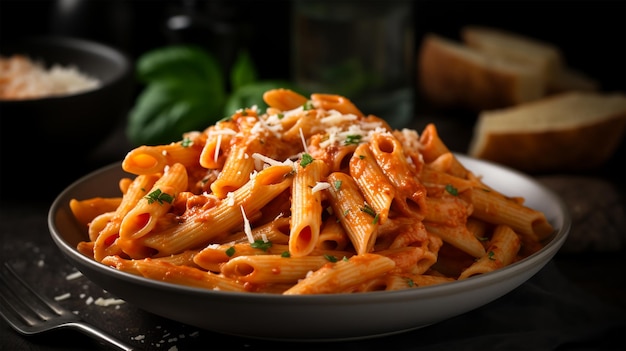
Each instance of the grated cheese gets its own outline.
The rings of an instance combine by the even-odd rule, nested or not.
[[[218,161],[219,155],[222,139],[222,134],[220,134],[217,139],[217,143],[214,154],[214,162],[217,163]]]
[[[255,161],[259,161],[269,165],[285,165],[294,166],[294,164],[292,160],[288,159],[284,161],[278,161],[259,153],[253,153],[252,156],[255,160]],[[258,168],[262,168],[262,164],[260,167],[256,167],[258,163],[255,163],[255,167]]]
[[[227,200],[227,205],[233,207],[235,203],[235,199],[234,195],[236,195],[232,192],[228,192],[226,196]]]
[[[312,193],[316,193],[316,192],[330,188],[331,185],[329,183],[325,182],[317,182],[315,186],[312,189]]]
[[[54,297],[55,302],[56,301],[60,301],[65,300],[69,298],[70,298],[71,294],[69,293],[65,293]]]
[[[73,65],[67,66],[55,64],[47,70],[42,62],[34,61],[30,58],[24,55],[17,54],[10,57],[6,57],[0,56],[0,100],[14,100],[40,98],[50,96],[68,95],[95,89],[99,87],[102,83],[97,79],[86,75]]]
[[[328,115],[324,117],[320,120],[323,124],[334,125],[339,124],[344,122],[348,122],[356,120],[358,118],[356,115],[352,114],[341,114],[339,111],[335,110],[329,110]]]
[[[104,306],[119,305],[125,303],[125,301],[120,299],[112,298],[104,298],[100,297],[96,299],[94,303],[99,306]]]
[[[296,108],[291,110],[285,111],[283,112],[284,118],[292,117],[292,116],[301,114],[304,110],[303,106],[300,106]]]
[[[306,141],[303,130],[302,128],[299,128],[299,133],[303,147],[304,152],[306,152],[308,149],[306,143]]]
[[[83,276],[81,272],[79,271],[66,275],[66,280],[73,280]]]
[[[282,131],[282,124],[279,123],[274,125],[270,125],[267,121],[260,117],[251,130],[252,135],[253,134],[258,134],[264,130],[271,132],[272,134],[278,138],[282,137],[281,136],[280,132]]]
[[[320,143],[320,147],[327,147],[338,144],[345,145],[348,139],[357,135],[361,137],[359,143],[367,142],[370,140],[373,133],[386,133],[387,131],[382,127],[380,123],[361,123],[357,124],[352,124],[346,130],[340,127],[334,126],[327,128],[328,138],[324,141]]]
[[[244,232],[248,238],[248,240],[250,243],[254,243],[254,238],[252,234],[251,228],[249,220],[246,215],[246,214],[242,204],[240,207],[242,214],[244,222]]]
[[[235,135],[236,135],[236,131],[230,128],[221,128],[223,129],[215,130],[210,130],[208,133],[208,137],[217,136],[217,144],[215,150],[214,157],[213,157],[215,162],[219,161],[218,160],[220,150],[223,136],[226,135],[230,136]]]

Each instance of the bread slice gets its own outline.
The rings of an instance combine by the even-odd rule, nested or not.
[[[584,170],[597,167],[608,160],[622,141],[626,127],[626,97],[625,93],[567,92],[505,109],[484,111],[479,115],[470,144],[468,154],[473,157],[488,160],[531,173],[555,171]]]
[[[547,82],[546,95],[575,90],[580,91],[599,91],[599,83],[583,73],[568,66],[559,47],[551,43],[509,31],[483,26],[471,25],[461,28],[461,36],[465,45],[489,55],[505,60],[515,61],[521,64],[533,65],[543,72]]]
[[[546,85],[545,77],[536,67],[501,59],[467,47],[461,43],[432,33],[427,33],[423,38],[418,56],[418,80],[422,92],[427,99],[434,104],[447,107],[466,108],[476,111],[506,107],[534,100],[544,96]]]
[[[492,28],[484,26],[470,25],[461,28],[461,36],[465,45],[472,48],[494,57],[537,67],[547,79],[548,82],[555,81],[558,77],[565,64],[564,64],[561,51],[558,47],[550,43],[526,36],[500,29]]]

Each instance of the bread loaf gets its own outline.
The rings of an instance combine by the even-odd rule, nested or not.
[[[470,25],[461,28],[461,36],[465,45],[490,56],[505,60],[513,61],[522,64],[534,66],[541,71],[547,85],[545,89],[547,95],[557,93],[574,90],[593,91],[599,89],[598,83],[581,72],[568,67],[560,48],[551,43],[527,36],[496,28],[474,25]]]
[[[433,33],[428,33],[423,38],[418,57],[418,69],[420,88],[423,94],[434,104],[449,107],[467,108],[476,111],[506,107],[534,100],[545,95],[546,79],[544,73],[535,66],[529,65],[492,56],[480,51],[468,47],[459,42],[448,39]]]
[[[528,37],[500,29],[472,25],[462,28],[461,35],[464,43],[468,46],[493,57],[518,63],[537,67],[545,78],[550,81],[556,80],[563,66],[562,55],[559,49],[554,45]]]
[[[599,166],[610,158],[622,140],[626,129],[626,95],[622,93],[568,92],[547,97],[531,102],[503,109],[482,111],[479,115],[470,144],[468,154],[473,157],[488,160],[531,173],[590,169]]]

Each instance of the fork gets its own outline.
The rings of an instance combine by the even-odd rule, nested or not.
[[[89,336],[113,346],[120,350],[134,350],[132,347],[87,323],[77,315],[53,301],[41,295],[20,278],[12,267],[6,261],[0,269],[0,315],[18,332],[26,336],[63,328],[75,329]]]

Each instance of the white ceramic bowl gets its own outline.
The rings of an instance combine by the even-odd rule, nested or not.
[[[551,191],[525,175],[510,169],[490,163],[457,155],[461,162],[476,174],[481,175],[486,183],[508,195],[525,196],[527,206],[543,211],[557,230],[541,250],[522,260],[497,271],[450,283],[400,291],[349,294],[293,296],[215,291],[169,284],[125,273],[99,263],[76,251],[76,244],[87,237],[85,229],[78,226],[68,206],[71,198],[84,199],[97,196],[118,195],[117,181],[124,174],[120,164],[114,164],[94,172],[75,182],[59,195],[51,206],[48,221],[53,240],[65,256],[88,278],[101,287],[130,303],[155,314],[197,327],[227,334],[263,339],[332,341],[376,337],[411,330],[442,321],[480,307],[508,293],[533,276],[549,262],[563,244],[569,232],[571,220],[563,202]]]

